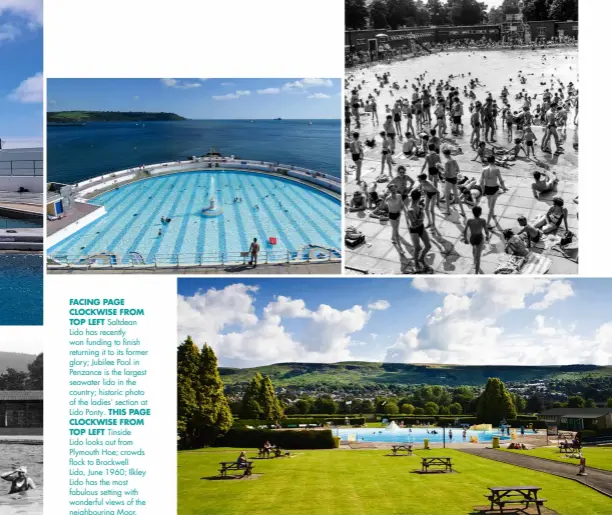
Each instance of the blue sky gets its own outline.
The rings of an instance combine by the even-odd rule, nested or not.
[[[244,367],[283,361],[306,361],[327,362],[358,360],[416,363],[501,364],[545,365],[582,363],[612,364],[612,282],[604,280],[496,279],[395,279],[179,279],[178,342],[190,334],[198,344],[209,343],[215,348],[223,365]]]
[[[43,116],[42,112],[43,88],[42,74],[43,64],[42,0],[11,0],[0,2],[0,138],[10,146],[21,146],[35,143],[42,144],[42,132]]]
[[[187,79],[169,78],[165,79],[49,79],[48,84],[48,111],[78,110],[98,110],[172,112],[191,119],[267,119],[279,117],[289,119],[340,118],[341,100],[341,79]]]

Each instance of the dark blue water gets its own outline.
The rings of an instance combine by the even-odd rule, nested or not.
[[[205,154],[213,147],[224,155],[233,155],[245,159],[262,160],[309,168],[339,177],[341,164],[341,120],[312,120],[312,125],[306,120],[256,120],[252,123],[248,120],[191,120],[178,122],[147,122],[143,124],[127,123],[90,123],[84,126],[70,127],[48,127],[47,140],[48,181],[74,183],[98,175],[144,164],[172,161]]]
[[[42,325],[43,321],[43,256],[36,255],[0,254],[0,325]]]

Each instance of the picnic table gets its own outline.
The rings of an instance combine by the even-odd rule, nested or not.
[[[243,471],[243,476],[249,476],[252,474],[253,462],[248,461],[244,464],[239,464],[236,460],[231,462],[220,462],[221,468],[219,471],[220,475],[227,478],[228,471]]]
[[[429,467],[443,467],[445,472],[448,471],[452,472],[452,457],[422,457],[422,472],[427,473],[429,472]]]
[[[558,445],[559,451],[561,453],[572,453],[577,450],[580,451],[581,447],[580,443],[570,442],[563,442]]]
[[[258,457],[261,458],[279,457],[282,456],[282,451],[280,447],[276,446],[273,446],[268,448],[264,447],[259,449],[258,452]]]
[[[412,445],[393,445],[392,447],[393,455],[397,455],[398,452],[406,452],[408,456],[412,456]]]
[[[538,493],[542,488],[534,486],[512,486],[510,487],[489,487],[491,494],[485,496],[491,503],[491,510],[493,510],[494,505],[498,507],[501,513],[503,513],[503,508],[508,504],[521,504],[525,505],[525,509],[529,508],[529,504],[535,504],[537,509],[538,514],[541,514],[541,507],[547,499],[538,498]]]

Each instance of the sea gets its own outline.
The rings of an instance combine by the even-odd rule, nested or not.
[[[340,120],[303,120],[190,120],[184,121],[135,123],[131,122],[105,122],[89,123],[84,126],[47,126],[47,168],[49,181],[72,184],[99,175],[136,166],[184,159],[205,154],[212,148],[224,155],[233,155],[243,159],[262,160],[303,167],[340,177],[342,148]]]

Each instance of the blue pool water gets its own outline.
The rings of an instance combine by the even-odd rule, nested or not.
[[[426,433],[428,430],[424,428],[409,428],[397,429],[390,431],[385,429],[363,428],[357,428],[353,429],[339,429],[333,431],[344,440],[348,440],[350,435],[354,435],[355,441],[374,442],[389,442],[422,443],[426,437],[432,443],[443,441],[443,432],[442,428],[430,428],[429,431],[435,429],[437,434]],[[507,436],[500,436],[498,432],[486,431],[477,431],[467,430],[466,441],[469,442],[472,436],[476,436],[479,442],[490,442],[493,436],[499,436],[502,441],[510,438]],[[446,430],[446,442],[463,442],[462,432],[463,428],[450,428],[454,434],[452,440],[449,439],[449,427]]]
[[[340,177],[341,161],[341,120],[312,120],[312,125],[306,120],[245,120],[187,120],[178,122],[114,123],[89,123],[85,126],[67,127],[49,126],[47,134],[47,166],[48,180],[72,184],[94,176],[147,164],[174,161],[204,154],[214,147],[225,156],[233,155],[248,160],[275,162],[311,169]]]
[[[42,325],[43,321],[43,257],[39,255],[0,254],[0,325]]]
[[[283,255],[274,261],[285,258],[286,251],[295,252],[309,245],[340,249],[341,208],[339,200],[308,186],[280,177],[244,171],[216,170],[180,173],[143,180],[100,195],[90,202],[106,206],[107,214],[49,249],[51,255],[61,261],[67,255],[72,262],[76,256],[97,256],[103,252],[113,254],[111,258],[123,263],[134,262],[134,252],[137,260],[152,264],[158,257],[168,264],[168,257],[179,254],[185,256],[184,264],[192,264],[188,257],[203,253],[211,255],[210,262],[218,262],[213,258],[221,252],[228,256],[247,251],[253,238],[258,237],[262,251],[270,250]],[[213,179],[218,206],[223,207],[223,214],[209,218],[202,215],[202,209],[208,207]],[[171,218],[170,224],[162,224],[161,217]],[[277,239],[275,246],[268,243],[270,236]],[[233,203],[234,197],[241,197],[243,202]]]

